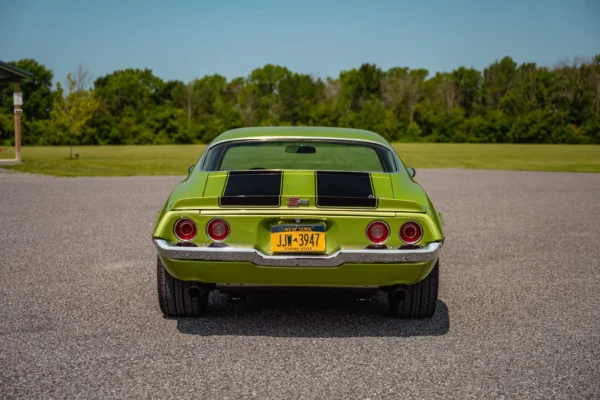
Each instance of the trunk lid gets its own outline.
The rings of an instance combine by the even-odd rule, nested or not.
[[[396,199],[391,173],[329,171],[281,170],[249,170],[251,171],[203,172],[205,183],[201,194],[199,189],[193,190],[189,185],[196,181],[187,180],[185,194],[172,204],[171,209],[201,209],[206,211],[227,209],[232,211],[239,210],[258,209],[267,213],[280,213],[282,209],[296,213],[314,212],[339,213],[350,211],[354,213],[391,212],[412,212],[423,213],[427,211],[418,203],[407,199]]]

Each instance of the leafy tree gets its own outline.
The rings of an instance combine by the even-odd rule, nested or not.
[[[402,68],[396,67],[388,70],[386,74],[382,77],[381,87],[382,93],[382,98],[386,107],[398,115],[402,115],[404,106],[405,106],[409,83],[408,72],[409,68]]]
[[[482,77],[480,71],[470,68],[460,67],[452,72],[453,78],[458,90],[458,101],[460,106],[465,109],[465,113],[469,117],[475,114]]]
[[[340,79],[342,84],[341,95],[341,100],[347,110],[355,112],[361,109],[363,102],[376,99],[380,97],[381,79],[384,75],[381,69],[373,64],[364,64],[358,69],[354,69],[347,71],[343,71],[340,75]]]
[[[256,100],[254,95],[248,86],[247,86],[244,78],[236,78],[230,83],[229,87],[230,93],[234,95],[235,101],[234,110],[239,116],[242,122],[241,126],[252,126],[257,124],[257,120],[255,112],[256,104]]]
[[[422,98],[423,94],[424,84],[426,78],[428,74],[428,71],[424,69],[410,70],[406,78],[408,84],[407,88],[407,92],[406,103],[409,109],[409,123],[413,122],[415,110],[418,103]]]
[[[136,115],[141,119],[145,115],[139,115],[140,111],[145,113],[162,102],[161,94],[166,93],[163,91],[164,83],[160,78],[153,75],[152,71],[148,69],[126,69],[117,71],[103,77],[96,79],[94,86],[98,99],[106,110],[116,117],[120,117],[128,115]]]
[[[318,87],[312,76],[304,74],[298,74],[294,73],[283,78],[280,84],[279,91],[279,101],[282,107],[281,118],[286,121],[289,121],[291,125],[308,125],[310,120],[311,109],[318,100]]]
[[[52,120],[59,126],[65,129],[70,142],[70,158],[73,159],[73,140],[77,138],[81,133],[84,126],[92,117],[98,106],[98,102],[95,97],[93,92],[83,89],[77,90],[77,82],[70,73],[67,76],[67,93],[65,96],[60,82],[57,85],[57,94],[55,97],[51,114]]]
[[[252,71],[246,82],[249,88],[250,93],[254,99],[253,108],[255,114],[256,122],[260,125],[278,125],[280,121],[280,115],[282,111],[282,106],[279,97],[280,86],[282,81],[291,75],[291,71],[285,67],[269,64],[261,68],[258,68]]]
[[[600,143],[600,54],[592,58],[563,61],[552,67],[539,66],[534,63],[517,64],[511,57],[504,57],[480,71],[473,68],[459,67],[450,72],[439,72],[430,77],[428,70],[394,67],[384,71],[376,65],[367,63],[322,79],[306,74],[294,72],[281,65],[268,64],[254,70],[248,75],[229,80],[220,74],[208,75],[186,83],[176,80],[164,81],[148,69],[123,69],[97,78],[90,89],[91,78],[81,66],[72,78],[77,82],[73,91],[67,83],[67,95],[60,86],[52,92],[52,71],[33,59],[18,60],[15,65],[34,72],[36,79],[22,84],[25,100],[24,143],[46,145],[69,144],[152,144],[208,142],[225,130],[245,126],[288,125],[325,126],[345,126],[376,131],[389,140],[477,142],[558,143]],[[87,120],[65,135],[65,110],[72,109],[72,99],[86,93],[97,102],[97,108],[92,107]],[[13,139],[12,88],[6,87],[0,91],[0,143],[11,145]]]
[[[22,122],[23,132],[22,139],[24,144],[36,144],[40,142],[40,128],[44,124],[40,122],[48,119],[51,108],[53,95],[51,90],[53,75],[52,71],[40,63],[33,59],[20,59],[22,60],[8,62],[10,64],[33,73],[35,79],[28,79],[21,82],[21,90],[24,98]],[[0,85],[0,144],[13,145],[14,138],[13,103],[13,84]]]
[[[48,118],[52,103],[52,86],[53,72],[46,67],[33,59],[20,59],[22,60],[8,62],[10,64],[28,71],[34,74],[34,79],[28,79],[21,82],[21,90],[24,95],[23,110],[24,114],[29,121],[39,120]],[[0,111],[4,114],[12,114],[13,110],[13,85],[5,85],[0,91]]]
[[[422,133],[422,132],[419,126],[416,122],[411,122],[408,126],[406,130],[406,134],[407,138],[413,141],[419,141],[421,137]]]

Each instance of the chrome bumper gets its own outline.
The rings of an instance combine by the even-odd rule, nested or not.
[[[162,239],[153,239],[159,256],[164,258],[178,260],[249,262],[260,266],[289,267],[336,267],[348,263],[361,263],[365,264],[382,263],[394,264],[427,262],[437,260],[443,243],[434,242],[421,249],[401,250],[390,250],[386,249],[378,250],[373,249],[355,250],[340,250],[330,255],[324,256],[316,255],[312,256],[308,255],[266,255],[256,249],[225,247],[179,247],[169,245],[167,241]]]

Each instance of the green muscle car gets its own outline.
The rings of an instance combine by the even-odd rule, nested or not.
[[[252,290],[310,288],[353,290],[373,294],[380,290],[388,294],[391,315],[402,318],[428,318],[434,314],[438,295],[439,275],[439,254],[444,243],[443,218],[420,185],[414,181],[415,170],[405,166],[390,144],[378,134],[365,130],[307,127],[255,127],[230,130],[218,136],[207,148],[196,165],[190,167],[189,176],[175,188],[156,218],[153,239],[158,255],[157,270],[158,296],[161,310],[168,317],[197,317],[207,313],[209,292],[216,289],[224,293],[246,293]]]

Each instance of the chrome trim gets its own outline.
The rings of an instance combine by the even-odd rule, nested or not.
[[[336,267],[348,263],[383,263],[394,264],[428,262],[436,260],[442,247],[442,242],[432,242],[422,249],[402,250],[371,250],[367,249],[353,250],[339,250],[330,255],[267,255],[253,248],[236,248],[232,247],[220,248],[198,247],[178,247],[169,245],[165,239],[153,239],[159,256],[165,258],[179,260],[250,262],[258,266],[291,267]]]
[[[221,140],[217,142],[209,144],[205,150],[206,151],[220,144],[238,141],[263,141],[286,140],[290,141],[297,140],[306,140],[310,141],[314,140],[319,141],[337,141],[360,142],[378,145],[390,150],[394,150],[391,145],[367,139],[345,138],[339,138],[323,136],[314,137],[308,136],[298,135],[296,136],[267,136],[253,137],[237,138]]]
[[[311,137],[299,135],[297,136],[274,136],[252,137],[228,139],[209,144],[202,155],[198,163],[200,172],[227,172],[227,170],[211,171],[205,169],[204,166],[205,157],[211,149],[219,145],[233,142],[254,141],[260,142],[271,141],[292,141],[296,140],[319,141],[334,141],[345,142],[364,143],[379,146],[388,150],[397,156],[394,149],[391,145],[382,143],[375,141],[366,139],[344,138],[335,138],[323,136],[324,137]],[[398,173],[400,169],[398,164],[396,161],[394,166],[396,170],[391,172],[381,172],[377,171],[377,173],[390,174]]]

